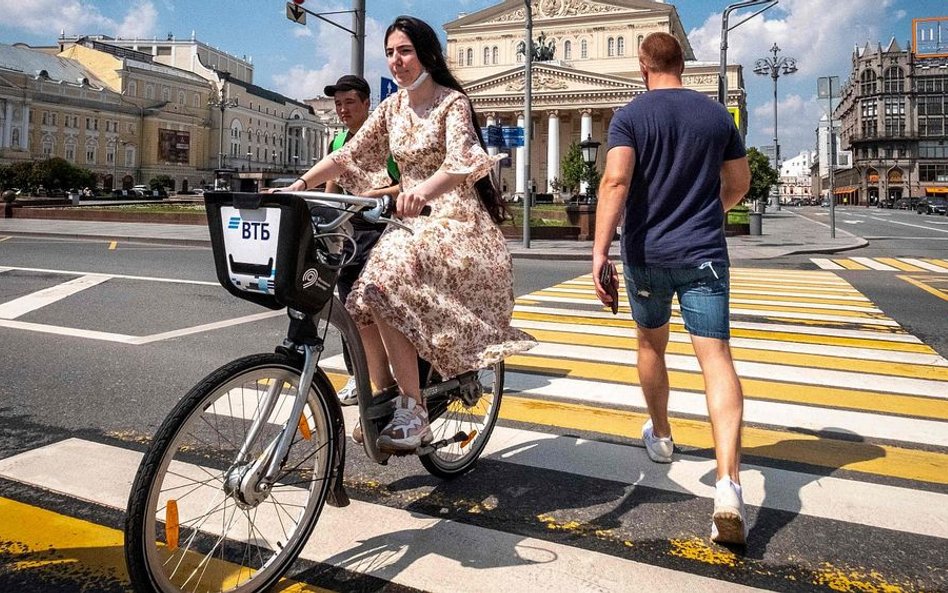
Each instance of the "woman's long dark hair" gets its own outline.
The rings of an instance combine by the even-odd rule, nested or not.
[[[410,40],[421,63],[428,72],[433,81],[440,85],[457,91],[467,96],[463,88],[451,72],[444,57],[439,39],[433,29],[422,20],[409,16],[400,16],[387,28],[384,39],[386,44],[390,35],[397,30],[405,34]],[[509,214],[501,197],[499,189],[493,181],[491,175],[487,175],[475,182],[475,188],[482,203],[493,220],[498,224],[506,219]],[[473,105],[469,100],[472,124],[481,147],[487,150]]]

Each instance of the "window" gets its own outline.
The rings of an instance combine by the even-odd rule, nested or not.
[[[923,182],[933,182],[944,181],[948,176],[948,164],[939,164],[919,164],[919,180]],[[932,157],[935,158],[944,158],[948,155],[945,151],[945,147],[942,146],[941,157]]]
[[[94,146],[86,146],[86,164],[95,164],[96,160],[96,150]]]
[[[640,49],[641,46],[644,40],[644,36],[643,35],[639,35],[637,38],[637,50]]]
[[[185,92],[182,90],[178,92],[178,103],[182,105],[186,105],[186,96]]]
[[[161,100],[163,101],[170,102],[171,100],[171,92],[170,88],[166,87],[163,87],[161,93]]]
[[[155,90],[153,84],[146,84],[145,91],[145,99],[153,100],[155,96]]]
[[[944,120],[942,117],[928,117],[922,118],[920,117],[918,122],[919,130],[919,134],[922,136],[941,136],[945,133]]]
[[[490,48],[488,47],[484,47],[483,52],[483,65],[488,65],[490,62]]]
[[[135,160],[135,146],[126,146],[125,155],[125,167],[133,167]]]
[[[884,93],[895,93],[900,94],[904,92],[904,80],[902,70],[897,66],[893,66],[884,71],[883,86]]]
[[[457,65],[463,65],[464,61],[464,52],[463,48],[458,49],[457,61]]]
[[[195,108],[199,108],[201,104],[200,98],[200,94],[199,93],[195,93],[193,94],[192,103],[192,107]]]
[[[98,131],[98,118],[89,118],[87,117],[85,121],[86,125],[86,130],[93,131]]]
[[[580,44],[580,59],[588,59],[588,40],[582,40]]]
[[[106,163],[109,165],[113,165],[115,162],[115,149],[114,145],[107,147],[106,158]]]
[[[609,37],[607,41],[607,55],[612,58],[615,54],[615,40],[613,37]]]
[[[499,49],[496,45],[492,49],[492,64],[496,65],[499,61]]]
[[[64,157],[67,161],[74,162],[75,160],[75,144],[71,143],[67,143],[64,148]]]
[[[128,96],[132,97],[136,97],[138,93],[137,92],[137,85],[136,81],[129,81],[127,86],[127,90],[126,92]]]
[[[474,53],[472,48],[468,48],[466,52],[466,65],[468,66],[472,66],[473,64],[474,59],[473,57]]]
[[[568,60],[572,59],[572,42],[568,40],[564,42],[563,48],[563,52],[564,60]]]
[[[54,145],[52,139],[44,139],[42,146],[42,153],[46,159],[52,158],[54,150]]]
[[[884,110],[886,116],[895,115],[905,115],[905,102],[903,98],[899,97],[886,97],[884,101]]]
[[[874,137],[878,135],[878,125],[876,119],[870,120],[864,120],[862,123],[862,136],[865,138],[870,138]]]
[[[876,83],[877,77],[874,71],[870,70],[865,70],[860,77],[860,95],[868,95],[876,93]]]
[[[617,37],[617,55],[621,56],[625,56],[625,46],[624,37]]]

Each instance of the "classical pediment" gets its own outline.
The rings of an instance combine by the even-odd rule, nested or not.
[[[532,92],[536,94],[554,93],[559,94],[587,94],[637,92],[645,90],[644,84],[637,80],[621,77],[597,74],[556,65],[552,63],[542,63],[533,65],[532,74]],[[464,87],[471,97],[519,94],[525,91],[525,80],[523,68],[519,67],[504,72],[467,83]]]
[[[532,13],[533,19],[537,20],[619,14],[629,14],[655,11],[665,13],[674,9],[663,2],[644,0],[533,0],[532,4],[533,8]],[[525,19],[525,7],[522,0],[510,0],[467,15],[445,25],[446,30],[464,26],[512,23],[523,23]]]

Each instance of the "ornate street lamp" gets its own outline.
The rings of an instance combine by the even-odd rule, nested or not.
[[[586,139],[581,142],[579,146],[588,172],[594,171],[598,156],[598,150],[601,145],[600,141],[593,141],[590,134]],[[589,183],[587,191],[587,202],[591,204],[596,204],[596,190],[595,183]]]
[[[774,167],[778,173],[776,188],[776,209],[780,210],[780,187],[779,176],[781,163],[777,127],[777,81],[781,74],[785,75],[797,72],[796,58],[788,57],[777,57],[780,49],[775,42],[771,50],[773,57],[757,59],[755,63],[754,72],[759,75],[770,75],[773,81],[774,95]]]
[[[208,106],[219,108],[220,114],[219,157],[218,169],[223,169],[225,156],[224,147],[224,130],[225,124],[224,120],[226,108],[237,106],[237,100],[232,98],[228,98],[226,94],[226,84],[230,76],[229,72],[220,72],[221,85],[217,92],[218,96],[211,96],[208,101]]]

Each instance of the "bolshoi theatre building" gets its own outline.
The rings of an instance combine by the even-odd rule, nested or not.
[[[533,40],[542,55],[532,61],[532,111],[531,170],[537,193],[554,193],[554,181],[560,177],[560,162],[571,144],[590,138],[606,145],[609,125],[615,111],[646,91],[638,65],[638,49],[645,36],[653,32],[667,32],[678,38],[685,52],[686,65],[683,80],[685,86],[717,99],[719,63],[697,62],[675,6],[662,2],[643,0],[532,0]],[[524,0],[508,0],[482,10],[462,16],[444,26],[447,39],[446,51],[449,65],[467,91],[481,119],[480,125],[524,126],[525,58],[522,51],[527,13]],[[527,184],[522,148],[499,149],[510,154],[509,165],[501,168],[502,187],[509,196],[522,196]],[[727,104],[744,134],[746,118],[746,99],[740,65],[727,66]],[[603,166],[605,150],[600,150],[598,168]]]

